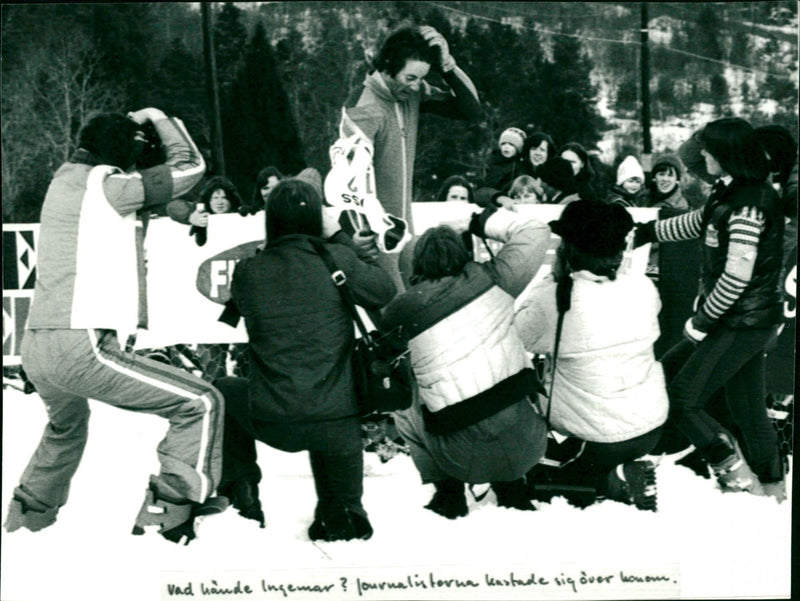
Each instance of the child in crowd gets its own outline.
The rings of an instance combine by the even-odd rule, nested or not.
[[[492,153],[485,180],[484,185],[498,190],[504,193],[508,192],[515,178],[522,173],[522,151],[527,137],[524,131],[516,127],[510,127],[502,132],[498,142],[498,146]]]
[[[517,204],[539,204],[542,200],[543,190],[534,178],[528,175],[519,175],[514,181],[509,191],[509,197]]]
[[[609,204],[619,204],[625,207],[643,207],[647,206],[647,191],[644,186],[645,180],[645,174],[638,160],[629,154],[620,164],[617,171],[616,185],[611,188],[611,191],[606,201]]]

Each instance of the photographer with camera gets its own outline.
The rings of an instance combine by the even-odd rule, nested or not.
[[[67,501],[70,484],[80,462],[87,441],[90,398],[130,411],[155,414],[170,420],[170,428],[158,447],[160,473],[151,477],[143,505],[136,520],[134,534],[144,533],[144,526],[157,525],[162,536],[175,543],[194,539],[194,517],[223,510],[227,503],[224,498],[210,497],[219,483],[224,402],[221,393],[198,377],[131,352],[136,329],[147,327],[143,230],[136,217],[188,191],[203,175],[206,165],[180,120],[168,117],[159,109],[147,108],[128,114],[102,113],[92,116],[79,133],[78,150],[56,171],[43,203],[40,226],[36,288],[21,348],[23,366],[46,406],[49,421],[36,450],[15,489],[5,525],[9,533],[23,527],[35,532],[54,524],[60,507]],[[143,130],[146,123],[158,133],[165,162],[137,170],[136,165],[147,142]],[[98,489],[98,502],[105,504],[112,497],[109,491]]]
[[[413,274],[410,288],[395,298],[384,310],[383,326],[386,332],[398,328],[407,341],[419,392],[410,409],[394,413],[396,427],[406,442],[424,484],[433,484],[436,492],[426,508],[451,520],[468,513],[464,483],[491,483],[499,506],[532,511],[523,478],[545,453],[547,427],[528,399],[538,387],[536,374],[513,324],[515,298],[520,295],[543,264],[551,235],[546,225],[492,205],[469,220],[435,227],[424,232],[413,248]],[[463,240],[463,231],[505,243],[488,263],[473,262]]]

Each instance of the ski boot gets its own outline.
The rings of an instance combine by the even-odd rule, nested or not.
[[[33,532],[41,530],[55,523],[59,507],[50,507],[39,501],[22,486],[18,486],[15,490],[9,507],[9,511],[4,526],[7,532],[13,532],[23,527]]]
[[[708,451],[715,460],[720,454],[724,454],[724,458],[710,463],[710,467],[722,490],[726,492],[748,492],[758,495],[764,495],[764,490],[759,480],[745,460],[737,441],[724,434],[719,434],[718,439]]]
[[[181,501],[167,498],[159,493],[155,485],[151,483],[146,493],[145,499],[137,517],[132,531],[133,535],[143,535],[147,526],[159,526],[158,532],[166,539],[177,544],[187,545],[196,538],[195,521],[209,515],[220,513],[226,509],[229,503],[228,499],[223,496],[211,497],[201,504],[185,500]]]
[[[655,465],[649,460],[638,459],[634,461],[619,465],[608,474],[606,496],[607,498],[636,506],[640,510],[657,511],[657,493]]]

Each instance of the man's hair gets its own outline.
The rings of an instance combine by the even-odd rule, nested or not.
[[[750,123],[743,119],[735,117],[726,117],[708,123],[697,135],[697,139],[705,150],[715,158],[725,172],[735,179],[747,182],[764,182],[769,174],[769,167],[764,148]]]
[[[136,134],[139,129],[139,125],[131,119],[120,113],[97,113],[92,116],[79,132],[78,146],[94,154],[101,164],[114,166],[126,170],[133,166],[142,147],[135,139]]]
[[[322,232],[322,202],[320,196],[310,184],[296,179],[284,179],[271,191],[266,208],[266,225],[267,241],[271,242],[284,235],[299,234],[314,236],[320,236]]]
[[[432,48],[422,35],[416,26],[405,26],[393,32],[384,42],[373,65],[377,71],[387,73],[390,77],[395,77],[399,71],[403,69],[408,60],[417,60],[434,66],[440,59],[438,48]]]
[[[413,273],[416,279],[436,280],[446,276],[456,275],[462,271],[464,267],[471,258],[461,236],[449,226],[441,225],[429,229],[419,238],[413,250]]]

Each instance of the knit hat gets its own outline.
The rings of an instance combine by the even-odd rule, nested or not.
[[[632,178],[637,177],[644,183],[645,178],[643,170],[640,164],[636,158],[629,155],[619,165],[617,172],[617,185],[620,185],[627,180]]]
[[[661,170],[660,167],[668,166],[673,168],[679,180],[680,180],[682,172],[682,165],[680,159],[676,156],[672,154],[663,154],[656,159],[653,164],[652,171],[653,174]]]
[[[626,235],[633,228],[634,222],[627,210],[618,205],[609,205],[600,201],[578,200],[565,206],[559,220],[548,222],[552,232],[574,245],[581,252],[601,257],[612,257],[626,248]]]
[[[322,179],[320,174],[316,169],[308,167],[304,169],[295,176],[293,178],[304,182],[310,184],[321,197],[323,196]]]
[[[502,132],[499,139],[498,146],[504,143],[508,143],[515,147],[517,153],[521,153],[526,137],[526,133],[521,129],[514,127],[510,127]]]
[[[559,156],[556,156],[549,159],[539,167],[536,174],[545,183],[562,192],[571,193],[577,189],[573,170],[569,161]]]

